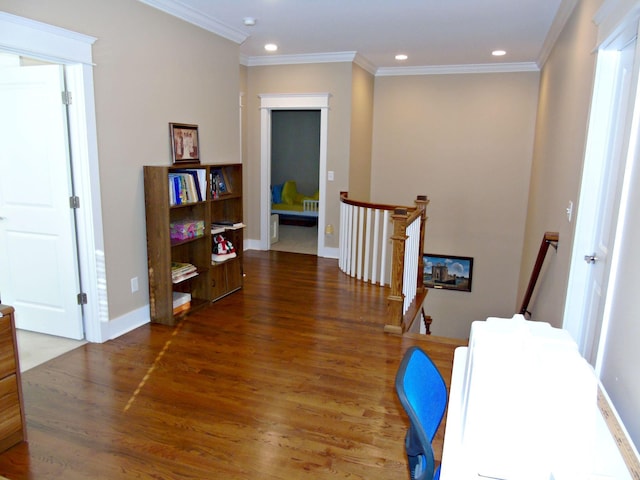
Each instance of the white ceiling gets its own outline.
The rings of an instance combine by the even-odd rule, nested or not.
[[[508,70],[515,69],[537,68],[545,58],[552,43],[578,0],[139,0],[147,4],[207,29],[239,44],[242,60],[246,65],[285,63],[300,63],[305,61],[330,61],[341,56],[354,55],[358,62],[374,73],[400,69],[479,67]],[[275,43],[280,47],[276,53],[269,53],[264,50],[265,43]],[[507,50],[507,56],[493,57],[490,53],[496,49]],[[244,17],[256,18],[255,27],[244,26]],[[397,53],[405,53],[410,57],[402,63],[393,58]]]

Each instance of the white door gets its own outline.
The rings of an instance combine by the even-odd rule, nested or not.
[[[596,365],[605,314],[607,289],[612,265],[612,253],[615,240],[622,186],[629,144],[628,140],[632,119],[636,77],[634,70],[635,41],[618,51],[600,52],[598,62],[581,193],[565,314],[564,325],[578,342],[582,354],[592,365]]]
[[[0,175],[0,293],[2,302],[15,308],[16,327],[23,329],[76,339],[84,339],[82,309],[78,304],[77,296],[80,291],[74,217],[68,201],[72,193],[65,107],[60,99],[63,88],[63,67],[58,64],[0,68]]]

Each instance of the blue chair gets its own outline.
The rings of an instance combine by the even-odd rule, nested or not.
[[[396,376],[396,390],[400,401],[410,420],[410,425],[405,438],[405,445],[411,480],[438,480],[440,475],[440,467],[435,468],[434,454],[431,443],[444,415],[447,403],[447,394],[446,385],[436,366],[424,351],[418,347],[414,346],[408,349],[402,361]]]

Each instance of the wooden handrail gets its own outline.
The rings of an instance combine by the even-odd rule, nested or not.
[[[348,192],[342,191],[340,193],[340,201],[346,204],[358,207],[369,208],[377,210],[382,210],[393,211],[397,208],[405,208],[409,210],[415,209],[415,207],[400,207],[392,205],[373,203],[355,200],[348,197]]]
[[[410,329],[416,318],[421,315],[428,333],[431,318],[424,315],[423,306],[427,291],[423,283],[423,259],[425,226],[427,218],[426,209],[429,201],[426,195],[417,196],[413,206],[396,206],[377,204],[350,199],[347,192],[341,192],[341,228],[339,266],[342,271],[350,276],[384,286],[389,260],[390,276],[388,283],[391,292],[387,299],[388,320],[383,330],[388,333],[402,334]],[[392,226],[392,232],[387,231],[388,226]],[[390,245],[391,251],[387,250]]]
[[[559,239],[559,232],[545,232],[539,250],[538,254],[530,279],[521,307],[519,313],[523,315],[530,315],[528,308],[538,279],[549,247],[550,246],[557,250],[557,247]]]

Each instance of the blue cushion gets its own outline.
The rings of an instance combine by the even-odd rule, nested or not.
[[[282,194],[283,184],[279,184],[281,185],[276,185],[272,186],[272,202],[277,204],[282,203]]]

